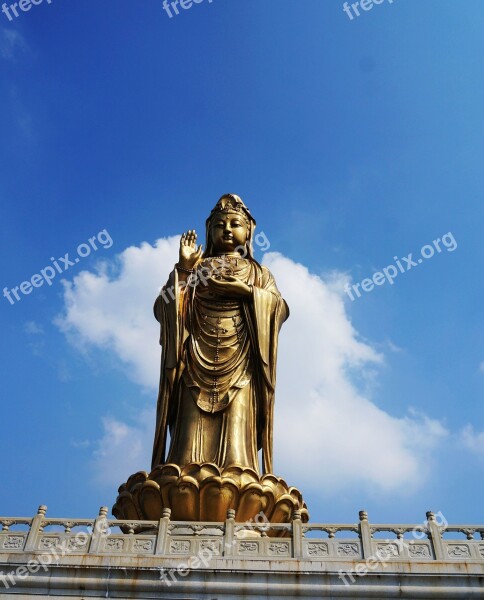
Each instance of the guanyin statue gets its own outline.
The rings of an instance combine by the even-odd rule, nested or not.
[[[301,511],[303,520],[307,520],[307,512],[300,493],[273,474],[273,424],[278,338],[280,328],[289,315],[289,310],[269,270],[257,262],[253,256],[252,243],[256,222],[241,199],[233,194],[225,194],[216,204],[206,222],[206,248],[197,245],[197,234],[192,229],[181,236],[179,259],[155,302],[154,314],[160,324],[161,372],[151,474],[141,472],[134,475],[121,488],[113,513],[119,518],[159,519],[163,508],[170,508],[174,520],[224,521],[228,509],[235,509],[237,520],[246,521],[262,511],[270,522],[289,521],[294,510]]]

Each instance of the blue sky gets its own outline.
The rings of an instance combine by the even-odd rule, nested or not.
[[[176,258],[176,236],[193,227],[203,236],[204,219],[222,192],[233,191],[243,197],[269,241],[271,255],[258,254],[274,271],[293,312],[281,335],[284,342],[276,408],[280,415],[275,461],[277,473],[303,489],[314,522],[353,522],[363,507],[374,522],[422,522],[426,510],[442,511],[449,522],[482,522],[484,451],[482,282],[484,170],[484,9],[480,0],[396,0],[349,19],[340,0],[207,0],[169,19],[160,0],[118,0],[107,3],[51,1],[21,14],[11,22],[0,12],[0,245],[1,288],[14,288],[66,253],[75,256],[77,247],[105,229],[112,240],[46,284],[13,303],[0,298],[2,402],[0,514],[31,515],[44,502],[51,515],[85,517],[114,502],[118,485],[135,469],[148,469],[156,391],[157,330],[150,304]],[[456,250],[446,249],[352,302],[343,290],[344,283],[359,283],[390,264],[451,232]],[[309,383],[299,389],[294,382],[305,367]]]

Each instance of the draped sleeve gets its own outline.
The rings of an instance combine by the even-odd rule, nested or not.
[[[184,341],[188,335],[186,320],[188,293],[189,288],[185,286],[180,286],[176,269],[170,274],[168,281],[162,289],[154,304],[154,316],[160,324],[160,344],[162,349],[161,358],[160,379],[157,408],[156,426],[152,462],[152,468],[165,462],[167,432],[172,422],[176,407],[173,406],[174,390],[183,369],[183,356],[182,349]]]
[[[249,321],[258,382],[258,449],[262,449],[263,469],[265,473],[273,473],[273,431],[274,393],[276,381],[276,367],[279,331],[282,325],[289,315],[289,308],[279,292],[274,279],[269,270],[263,266],[254,281],[252,301],[247,307],[247,317]]]

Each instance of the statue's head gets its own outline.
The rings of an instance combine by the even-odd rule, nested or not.
[[[238,251],[242,256],[252,258],[252,239],[256,223],[249,210],[238,195],[232,194],[225,194],[220,199],[212,211],[206,222],[206,248],[204,256],[211,256],[215,254],[229,253]]]

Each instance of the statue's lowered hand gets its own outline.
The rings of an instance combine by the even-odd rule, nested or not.
[[[202,253],[202,245],[198,246],[196,245],[197,235],[195,230],[190,230],[183,234],[180,241],[179,256],[179,265],[185,269],[193,269],[200,260]]]
[[[231,275],[222,279],[209,278],[207,281],[210,291],[221,296],[239,298],[246,298],[252,295],[251,288],[246,284]]]

